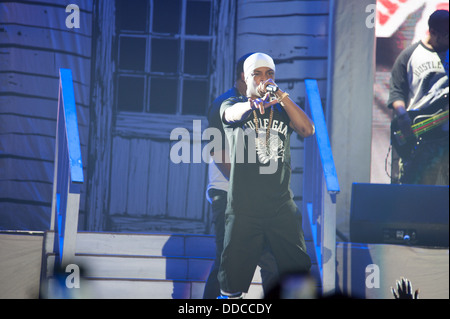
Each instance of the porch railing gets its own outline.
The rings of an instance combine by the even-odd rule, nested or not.
[[[319,91],[316,80],[308,79],[305,82],[307,98],[306,105],[306,111],[313,121],[315,125],[315,138],[309,138],[305,139],[304,146],[305,160],[304,165],[303,210],[308,215],[320,274],[323,294],[333,294],[335,291],[336,253],[336,196],[340,191],[326,123]]]
[[[53,192],[50,229],[55,232],[54,245],[54,252],[60,257],[56,259],[56,264],[61,266],[70,264],[75,254],[76,239],[78,224],[78,218],[80,198],[80,190],[83,183],[83,170],[75,100],[72,73],[70,69],[60,69],[57,119],[54,168]]]

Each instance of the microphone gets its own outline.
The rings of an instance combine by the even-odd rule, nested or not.
[[[269,92],[274,93],[278,90],[278,86],[269,84],[269,85],[266,86],[266,91]]]

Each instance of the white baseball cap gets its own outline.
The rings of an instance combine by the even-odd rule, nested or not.
[[[245,61],[243,66],[245,79],[247,79],[247,77],[251,75],[254,70],[261,67],[267,67],[275,71],[275,65],[273,60],[269,55],[262,53],[258,52],[249,56]]]

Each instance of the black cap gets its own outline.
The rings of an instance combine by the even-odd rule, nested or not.
[[[429,28],[434,30],[438,32],[438,33],[447,34],[449,33],[449,11],[445,10],[437,10],[432,14],[430,16],[428,22]]]

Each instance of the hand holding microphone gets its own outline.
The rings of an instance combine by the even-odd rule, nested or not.
[[[263,81],[258,85],[257,92],[261,95],[259,96],[263,96],[267,93],[271,93],[273,94],[278,91],[279,88],[278,87],[272,79],[268,79],[267,81]]]
[[[265,109],[277,103],[281,103],[282,105],[282,100],[289,96],[289,94],[279,89],[279,88],[272,79],[269,79],[260,83],[257,88],[257,91],[262,98],[259,98],[254,100],[250,100],[251,105],[252,109],[258,108],[261,114],[265,114]],[[275,93],[278,92],[278,94]]]
[[[279,87],[278,89],[278,86],[270,84],[266,86],[266,91],[270,93],[274,93],[278,91]]]
[[[265,109],[277,103],[277,99],[271,100],[269,98],[270,93],[268,91],[262,98],[258,98],[253,100],[251,99],[249,99],[250,104],[252,109],[259,109],[261,115],[265,113]]]

